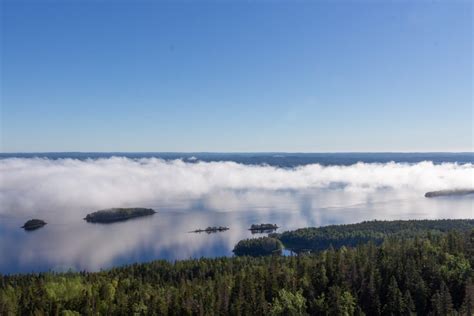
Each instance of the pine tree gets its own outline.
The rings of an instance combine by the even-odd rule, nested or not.
[[[432,303],[432,308],[434,315],[441,316],[445,316],[454,314],[453,313],[453,308],[451,296],[449,292],[449,290],[444,282],[442,280],[439,291],[436,292],[433,296],[431,301]]]
[[[474,315],[474,284],[472,280],[471,278],[467,283],[466,288],[464,300],[462,305],[463,315]]]
[[[392,276],[389,283],[388,287],[385,301],[387,301],[383,307],[382,311],[384,315],[401,315],[404,308],[403,296],[399,288],[396,280],[394,276]]]
[[[369,278],[367,282],[364,286],[362,290],[361,297],[361,301],[360,303],[364,311],[369,315],[380,315],[381,311],[381,307],[380,298],[376,285],[376,281],[375,272],[370,268],[370,272]]]
[[[292,293],[284,289],[279,291],[278,296],[273,302],[270,311],[270,315],[287,316],[297,316],[306,315],[306,299],[302,296],[301,292]]]
[[[356,301],[349,291],[342,291],[339,286],[333,286],[329,288],[328,299],[327,303],[328,305],[328,309],[329,315],[336,315],[347,316],[354,315],[356,305]]]
[[[406,315],[407,316],[416,314],[416,310],[415,305],[413,301],[412,297],[409,291],[407,290],[406,290],[403,296],[404,306],[403,305],[402,315]]]

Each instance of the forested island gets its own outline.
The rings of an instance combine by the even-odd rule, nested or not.
[[[269,237],[261,237],[259,238],[254,238],[242,240],[237,243],[233,250],[233,253],[238,256],[245,256],[243,255],[252,256],[258,256],[274,254],[281,254],[283,247],[281,241],[275,238]]]
[[[253,232],[270,232],[275,230],[279,228],[278,227],[276,224],[265,223],[267,224],[252,224],[249,230]]]
[[[215,226],[211,227],[208,227],[204,229],[197,229],[191,232],[194,233],[199,233],[204,232],[209,234],[212,233],[221,232],[229,230],[229,228],[228,227],[220,226]]]
[[[474,189],[455,189],[453,190],[443,190],[427,192],[425,195],[425,197],[429,198],[433,197],[450,196],[458,196],[474,194]]]
[[[264,256],[239,256],[208,259],[204,258],[171,262],[161,260],[148,263],[130,265],[99,272],[61,273],[48,273],[0,276],[0,315],[89,315],[93,314],[110,315],[472,315],[474,303],[473,267],[474,263],[474,220],[436,220],[432,221],[374,221],[351,225],[341,225],[304,229],[275,235],[282,241],[291,236],[295,238],[286,240],[303,242],[314,250],[293,256],[268,255]],[[330,239],[338,244],[322,247]],[[317,243],[327,233],[328,237]],[[251,246],[251,240],[243,243]]]
[[[152,215],[156,213],[153,209],[145,208],[110,208],[112,209],[107,209],[94,212],[89,214],[84,218],[87,222],[98,223],[110,223],[119,221],[123,221],[129,219],[139,217]]]
[[[35,230],[44,226],[47,224],[46,222],[40,219],[32,219],[25,222],[25,223],[21,228],[28,231]]]

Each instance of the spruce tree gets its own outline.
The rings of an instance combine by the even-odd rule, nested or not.
[[[404,305],[403,296],[399,288],[396,280],[394,276],[392,276],[389,283],[385,300],[386,303],[383,307],[382,312],[384,315],[401,315],[404,309]]]

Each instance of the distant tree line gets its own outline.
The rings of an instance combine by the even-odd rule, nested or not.
[[[473,279],[474,253],[474,230],[454,229],[434,229],[435,233],[415,234],[409,238],[398,233],[391,234],[379,244],[370,241],[351,247],[342,246],[337,249],[330,246],[325,250],[288,257],[276,255],[253,257],[248,256],[224,258],[187,260],[174,262],[159,261],[116,268],[101,272],[53,273],[6,275],[0,277],[0,315],[245,315],[474,315],[474,286]],[[374,231],[382,232],[390,227],[389,222],[369,222]],[[405,230],[405,224],[401,224],[408,237],[414,232]],[[414,229],[424,223],[414,223]],[[348,230],[347,225],[341,231]]]
[[[331,246],[335,248],[339,248],[343,246],[353,247],[370,241],[379,246],[387,237],[398,237],[404,239],[419,236],[424,236],[428,234],[435,235],[440,235],[452,230],[464,232],[474,229],[474,220],[470,219],[446,219],[444,220],[429,220],[367,221],[355,224],[341,225],[333,225],[315,228],[304,228],[277,234],[269,235],[281,240],[286,247],[296,251],[301,250],[311,250],[313,251],[324,250]]]

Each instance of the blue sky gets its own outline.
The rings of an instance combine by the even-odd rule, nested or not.
[[[204,2],[116,1],[19,1],[3,0],[2,5],[1,152],[64,151],[274,151],[300,152],[355,151],[473,151],[473,107],[472,3],[468,1],[335,1],[208,1]]]

